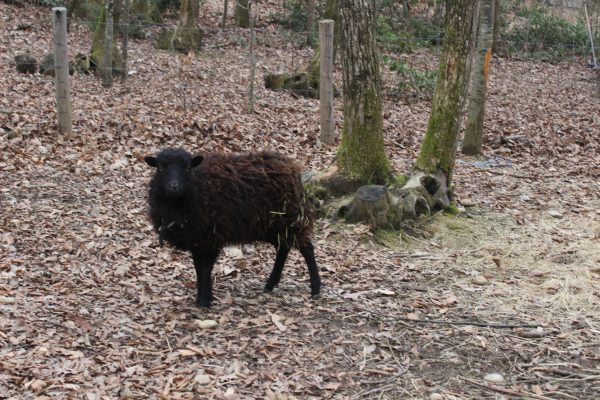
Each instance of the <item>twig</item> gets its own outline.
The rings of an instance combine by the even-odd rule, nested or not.
[[[524,175],[520,174],[497,171],[490,169],[482,169],[474,167],[471,171],[476,172],[485,172],[497,175],[514,177],[517,178],[532,180],[540,180],[560,177],[564,175],[558,174],[546,175],[542,176],[538,175]]]
[[[552,398],[544,396],[531,393],[523,392],[518,391],[506,388],[502,388],[495,385],[491,385],[482,383],[470,378],[464,377],[459,377],[468,382],[476,385],[496,392],[519,397],[523,398],[526,397],[534,399],[543,400],[553,400]]]
[[[391,318],[386,315],[367,309],[349,301],[336,292],[332,291],[337,297],[359,309],[372,315],[377,315],[388,321],[402,322],[406,323],[421,324],[455,325],[464,326],[469,326],[485,327],[499,329],[529,328],[536,328],[540,325],[522,324],[507,324],[484,322],[480,322],[464,320],[460,321],[431,320],[411,319],[403,317],[395,317]]]
[[[366,391],[360,392],[353,396],[351,399],[355,399],[364,398],[369,394],[377,392],[382,391],[382,392],[391,388],[397,386],[394,382],[393,384],[390,384],[380,387]]]
[[[562,376],[567,377],[571,377],[573,378],[568,380],[600,380],[600,375],[589,375],[568,370],[562,370],[555,368],[535,367],[530,369],[533,371],[541,371],[551,373]],[[567,379],[559,379],[561,380],[565,380]],[[555,379],[557,378],[552,378]]]

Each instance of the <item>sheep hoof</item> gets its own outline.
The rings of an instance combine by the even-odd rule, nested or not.
[[[272,293],[273,289],[274,288],[270,288],[266,286],[265,286],[263,290],[264,293]]]
[[[311,293],[311,297],[312,299],[316,299],[320,298],[320,293],[313,293],[312,295]]]

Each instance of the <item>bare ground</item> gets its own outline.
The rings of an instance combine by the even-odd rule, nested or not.
[[[245,32],[208,30],[206,50],[196,58],[156,52],[150,40],[132,41],[129,85],[118,84],[104,91],[95,77],[74,74],[72,86],[76,136],[67,140],[56,135],[51,77],[17,75],[11,60],[26,48],[40,59],[52,46],[46,8],[20,9],[0,3],[0,56],[0,170],[0,398],[163,398],[274,398],[589,399],[600,398],[600,190],[598,85],[582,61],[553,65],[511,60],[494,60],[486,125],[486,157],[497,164],[479,164],[473,159],[458,160],[456,172],[456,195],[459,202],[476,204],[457,217],[439,215],[402,237],[388,233],[372,235],[362,226],[339,226],[323,220],[316,225],[317,253],[325,286],[322,299],[310,301],[306,270],[298,255],[292,253],[280,287],[271,296],[260,293],[275,254],[266,246],[244,246],[241,253],[229,250],[220,258],[215,275],[216,303],[209,311],[193,308],[194,276],[188,255],[159,247],[145,214],[146,184],[151,174],[140,158],[163,146],[236,151],[269,147],[293,156],[310,168],[324,168],[333,162],[335,148],[317,147],[318,103],[257,88],[256,114],[245,114],[248,65]],[[410,167],[425,129],[429,106],[427,102],[408,104],[390,95],[386,99],[386,143],[393,165],[401,172]],[[294,45],[264,22],[258,37],[258,71],[294,71],[310,59],[311,51]],[[71,54],[89,49],[90,34],[77,24],[71,36]],[[430,51],[406,57],[417,66],[436,67]],[[203,23],[215,27],[219,16],[207,6]],[[207,319],[219,321],[216,329],[202,330],[196,322]],[[490,373],[503,374],[503,384],[482,379]],[[386,90],[393,86],[394,75],[386,72]],[[341,102],[337,102],[337,125],[341,126]]]

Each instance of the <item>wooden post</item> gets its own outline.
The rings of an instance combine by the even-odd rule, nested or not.
[[[248,112],[252,114],[254,111],[254,103],[255,99],[254,88],[256,69],[255,61],[254,44],[254,22],[252,10],[253,0],[248,0],[248,9],[250,32],[250,72],[249,95],[249,105]]]
[[[129,16],[130,0],[124,0],[124,11],[123,18],[120,19],[121,26],[121,30],[123,37],[122,51],[123,53],[123,69],[122,76],[123,82],[127,82],[128,72],[128,43],[129,21]]]
[[[334,20],[321,20],[319,24],[320,67],[320,126],[321,132],[320,136],[322,143],[330,145],[335,143],[336,136],[335,133],[333,109],[333,101],[334,97],[333,88],[333,46]]]
[[[104,46],[103,63],[103,74],[102,87],[108,88],[112,86],[112,63],[113,41],[113,0],[106,0],[106,7],[105,30]]]
[[[67,29],[67,11],[65,7],[53,7],[52,13],[54,32],[54,54],[56,98],[58,126],[61,133],[68,137],[72,135],[72,122],[71,101],[69,79],[68,56]]]

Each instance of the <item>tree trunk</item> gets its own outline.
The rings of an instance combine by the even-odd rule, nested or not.
[[[492,38],[492,27],[494,10],[493,7],[494,0],[482,0],[480,7],[479,20],[479,33],[477,41],[477,52],[475,69],[472,81],[472,86],[468,108],[466,128],[461,150],[463,154],[474,155],[480,154],[483,135],[483,123],[484,119],[486,91],[491,54]]]
[[[498,40],[500,28],[499,24],[500,8],[500,0],[494,0],[494,13],[493,32],[492,53],[497,55],[498,51]]]
[[[161,49],[172,50],[186,53],[192,50],[200,50],[202,41],[203,31],[198,27],[199,9],[199,0],[182,0],[180,6],[180,16],[178,26],[174,31],[170,30],[164,31],[160,36],[158,40],[157,47]]]
[[[430,173],[440,170],[444,171],[448,186],[451,182],[455,160],[456,150],[456,142],[459,125],[459,117],[461,98],[466,80],[466,70],[473,17],[474,2],[470,0],[448,0],[446,33],[439,64],[437,81],[432,103],[432,108],[425,137],[418,157],[415,164],[415,169]]]
[[[106,7],[103,7],[100,13],[94,34],[93,39],[91,52],[89,57],[91,62],[95,66],[97,74],[104,71],[104,57],[105,35],[105,27],[107,22],[106,13]],[[123,71],[122,64],[122,56],[117,44],[116,35],[112,34],[112,52],[111,56],[112,72],[113,75],[121,75]]]
[[[236,4],[234,12],[234,17],[236,26],[243,28],[248,28],[250,25],[248,7],[248,0],[236,0]]]
[[[341,43],[344,96],[344,123],[337,161],[337,165],[343,173],[351,178],[356,178],[365,183],[385,183],[389,181],[391,173],[390,165],[384,149],[381,86],[381,77],[379,65],[379,57],[375,42],[375,4],[373,0],[347,0],[340,3],[341,25]]]
[[[224,29],[226,27],[226,23],[228,12],[228,0],[224,0],[223,10],[223,14],[221,27]]]
[[[320,64],[320,51],[317,49],[313,58],[302,72],[294,74],[269,74],[265,75],[265,87],[274,91],[289,90],[300,96],[311,98],[319,98]],[[324,19],[330,19],[334,21],[334,45],[333,56],[334,64],[336,56],[340,33],[340,25],[339,0],[327,0],[325,8]]]
[[[308,0],[307,9],[307,30],[306,34],[307,46],[312,46],[313,40],[314,29],[315,13],[315,0]]]
[[[460,125],[460,113],[465,84],[468,80],[466,74],[472,31],[475,2],[471,0],[448,0],[446,11],[446,27],[443,46],[438,69],[438,74],[427,131],[411,176],[399,193],[402,198],[403,219],[415,218],[434,209],[444,209],[450,205],[450,189],[455,161],[457,136]]]

